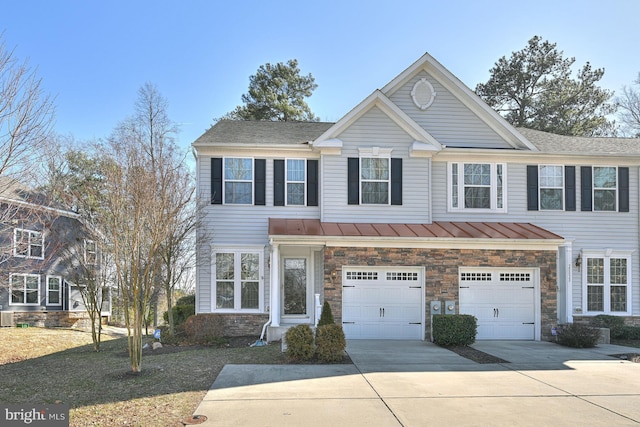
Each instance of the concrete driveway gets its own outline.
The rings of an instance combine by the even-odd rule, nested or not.
[[[603,344],[595,349],[571,349],[544,342],[485,341],[474,344],[475,348],[508,361],[500,364],[479,364],[427,342],[413,341],[348,341],[347,351],[354,365],[226,365],[195,412],[208,418],[204,426],[472,426],[552,426],[576,425],[603,426],[640,425],[640,364],[613,358],[611,354],[635,352],[639,350]]]

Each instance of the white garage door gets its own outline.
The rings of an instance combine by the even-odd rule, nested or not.
[[[422,269],[374,268],[344,268],[343,273],[343,328],[347,339],[424,339],[424,326],[423,289],[424,277]]]
[[[536,310],[535,306],[536,296],[535,275],[533,270],[461,270],[459,279],[460,289],[460,313],[474,315],[478,320],[478,330],[477,339],[516,339],[531,340],[535,339],[536,321]]]

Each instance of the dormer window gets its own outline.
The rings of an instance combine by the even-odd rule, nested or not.
[[[14,256],[19,257],[42,259],[44,259],[44,237],[42,232],[17,228],[14,231]]]

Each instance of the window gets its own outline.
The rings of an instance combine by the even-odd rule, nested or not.
[[[40,276],[32,274],[12,274],[10,277],[10,290],[11,296],[10,305],[39,305],[40,301],[39,294]]]
[[[305,258],[284,258],[284,269],[283,276],[284,280],[283,293],[284,302],[283,307],[283,311],[284,315],[307,315],[307,267]]]
[[[564,167],[556,165],[539,165],[539,192],[540,210],[564,210]]]
[[[449,163],[450,188],[449,206],[451,210],[479,210],[506,211],[505,194],[505,165],[488,163]]]
[[[607,251],[600,254],[585,254],[583,262],[584,267],[583,278],[583,283],[585,283],[584,296],[587,313],[629,314],[631,273],[631,259],[629,255]]]
[[[617,197],[617,173],[615,167],[593,167],[593,211],[616,211],[617,209],[616,203]]]
[[[84,240],[84,256],[85,264],[90,265],[95,265],[97,262],[97,250],[95,241],[91,240]]]
[[[382,205],[402,205],[402,196],[403,190],[402,177],[403,171],[402,158],[395,158],[391,157],[392,148],[371,147],[373,148],[359,148],[360,157],[348,157],[347,186],[347,201],[349,205],[369,204]]]
[[[44,259],[44,238],[43,233],[37,231],[21,229],[16,228],[14,231],[14,256],[20,257]]]
[[[287,205],[305,205],[305,167],[306,161],[302,159],[286,159],[286,189]]]
[[[221,251],[215,252],[213,270],[215,302],[215,310],[261,310],[261,298],[263,286],[262,279],[262,253],[257,251],[253,252],[239,250],[235,251]]]
[[[53,306],[62,304],[62,281],[61,277],[55,276],[47,276],[46,302],[46,305],[50,305]]]
[[[390,171],[389,158],[360,158],[361,163],[360,168],[361,174],[360,178],[361,186],[361,204],[389,204],[390,176]]]
[[[224,204],[253,204],[253,161],[249,158],[224,158]]]

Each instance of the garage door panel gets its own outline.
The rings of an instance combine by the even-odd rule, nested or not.
[[[372,269],[352,270],[345,268],[346,276],[343,286],[343,328],[348,339],[424,339],[423,310],[423,287],[417,270],[389,273],[393,269],[381,267]]]
[[[460,275],[460,313],[474,315],[478,320],[478,330],[477,339],[535,339],[535,297],[534,276],[532,271],[497,269],[471,272],[466,271]]]

